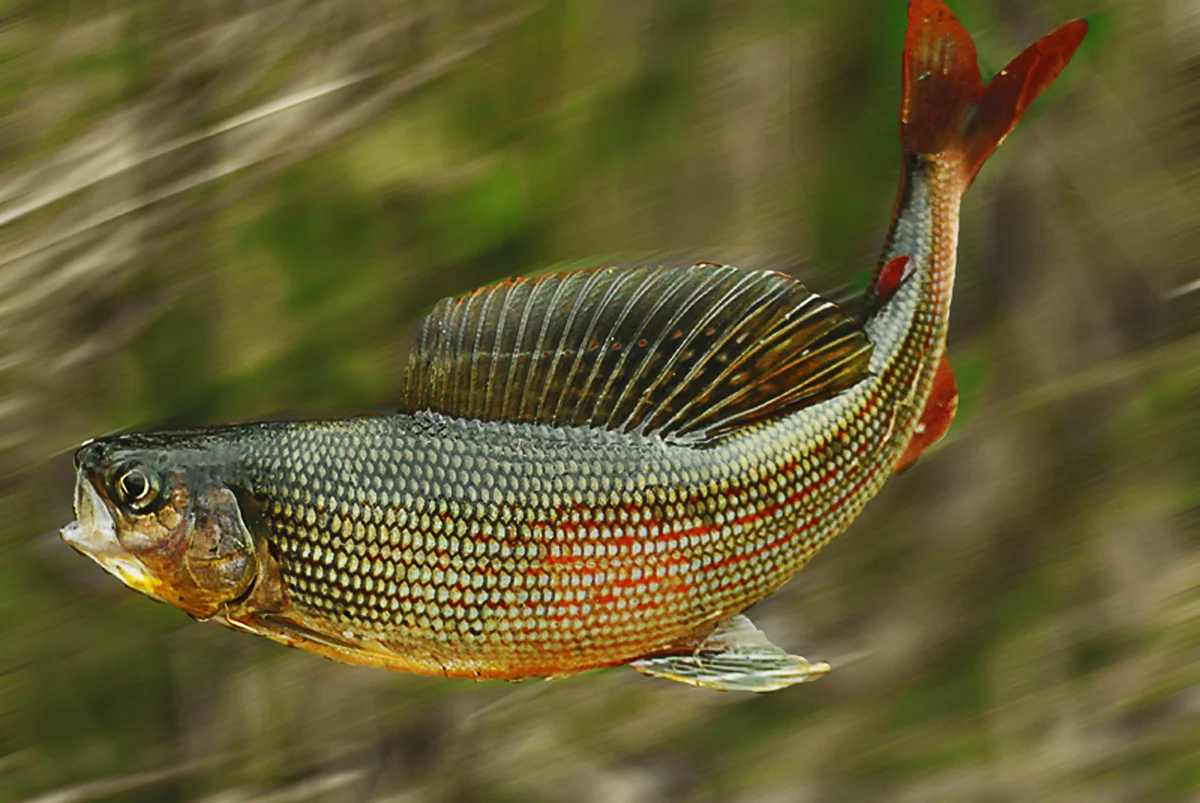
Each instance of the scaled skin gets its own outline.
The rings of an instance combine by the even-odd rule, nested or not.
[[[914,0],[910,8],[901,127],[905,169],[893,222],[865,304],[861,332],[872,347],[863,377],[835,396],[702,442],[625,430],[504,421],[478,421],[433,411],[335,421],[261,424],[202,431],[124,436],[90,443],[79,451],[78,525],[63,532],[69,542],[137,589],[203,617],[341,660],[427,674],[484,678],[555,677],[656,655],[696,652],[719,625],[779,588],[854,519],[897,468],[911,463],[952,418],[944,356],[955,264],[960,198],[980,166],[1031,101],[1067,63],[1087,26],[1073,22],[1027,49],[985,90],[980,83],[970,39],[940,0]],[[122,480],[143,467],[154,488],[154,502],[137,511],[122,496]]]

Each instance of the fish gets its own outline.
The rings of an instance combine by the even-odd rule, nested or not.
[[[888,233],[859,310],[847,311],[784,274],[713,263],[585,270],[508,280],[438,304],[425,320],[409,356],[398,411],[339,419],[285,421],[116,435],[86,442],[76,452],[75,520],[61,531],[66,542],[132,588],[190,615],[348,663],[428,675],[482,679],[560,678],[603,667],[628,665],[647,675],[723,691],[769,692],[821,677],[831,668],[778,648],[744,612],[778,590],[828,542],[847,528],[892,475],[908,468],[948,430],[957,406],[957,387],[945,355],[961,200],[978,171],[1041,91],[1066,67],[1087,32],[1087,21],[1073,20],[1033,43],[984,85],[970,35],[941,0],[911,0],[902,65],[901,182]]]

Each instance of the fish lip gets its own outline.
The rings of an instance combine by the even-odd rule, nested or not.
[[[83,533],[82,528],[78,520],[73,520],[68,524],[61,528],[59,532],[62,539],[77,552],[86,556],[91,557],[91,553],[87,550],[87,538]]]
[[[60,537],[70,546],[81,554],[92,559],[108,572],[130,587],[156,599],[161,599],[158,590],[160,583],[149,568],[138,558],[125,549],[118,540],[115,523],[108,506],[84,471],[79,468],[76,479],[75,504],[76,519],[60,529]]]

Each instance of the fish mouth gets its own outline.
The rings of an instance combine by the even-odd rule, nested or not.
[[[115,523],[108,507],[82,469],[77,472],[75,499],[75,510],[77,519],[61,529],[60,534],[64,541],[78,552],[95,561],[109,573],[118,578],[128,586],[153,598],[161,600],[158,591],[160,583],[142,561],[122,547],[117,537]]]

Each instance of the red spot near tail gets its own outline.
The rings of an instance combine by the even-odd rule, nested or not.
[[[940,440],[949,428],[954,418],[957,408],[958,394],[956,380],[947,360],[944,356],[939,365],[930,394],[920,420],[905,452],[897,463],[895,469],[897,474],[910,467],[918,458],[922,452]]]
[[[896,257],[888,261],[880,270],[876,287],[877,299],[880,304],[887,302],[894,294],[899,286],[911,261],[910,257],[905,255]]]

